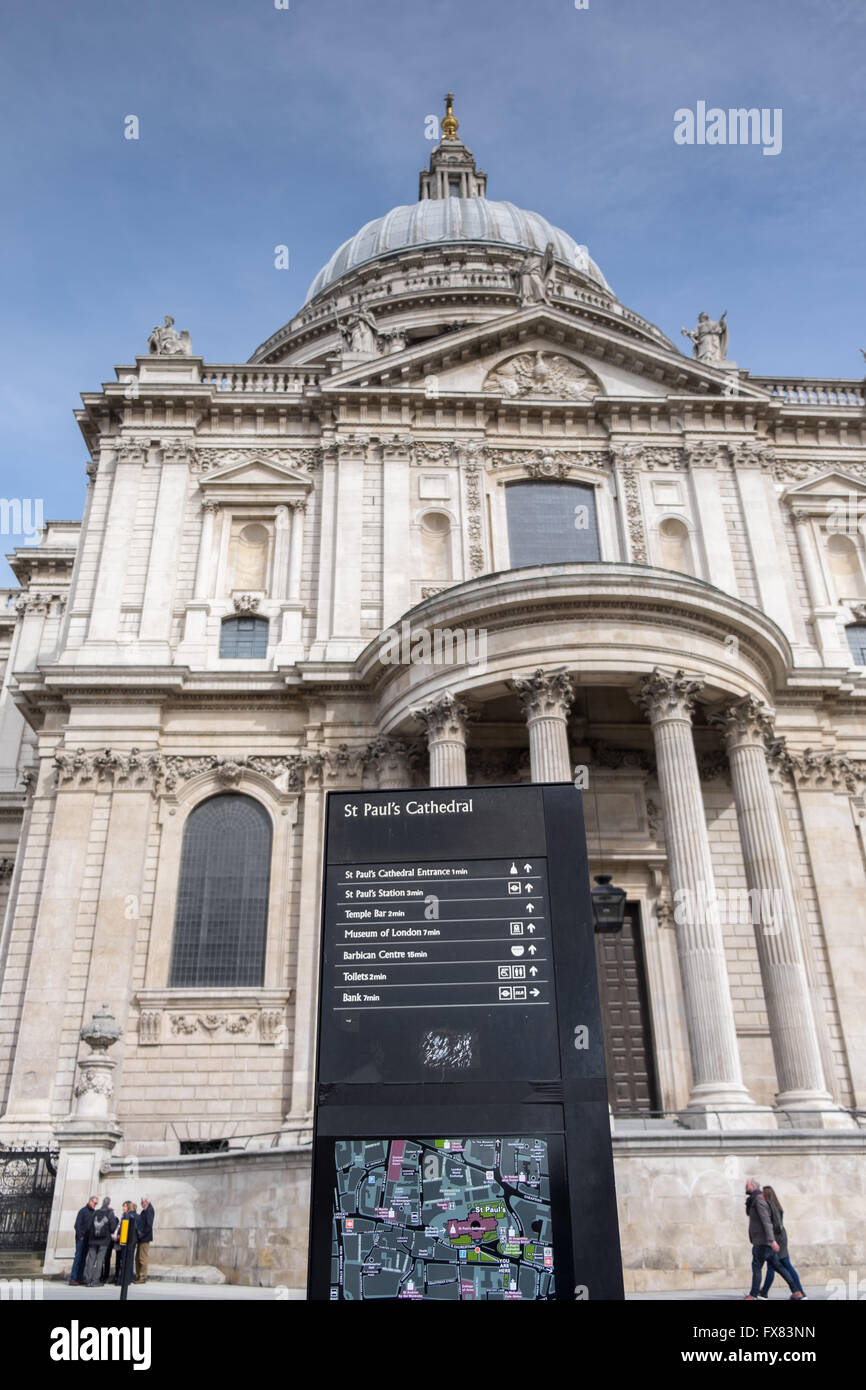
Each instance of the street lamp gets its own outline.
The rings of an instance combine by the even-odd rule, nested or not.
[[[595,886],[591,889],[594,929],[596,933],[611,933],[623,929],[627,895],[624,889],[612,885],[612,876],[605,874],[595,876]]]

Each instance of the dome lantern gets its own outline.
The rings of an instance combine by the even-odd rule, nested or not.
[[[446,113],[441,122],[442,139],[431,153],[429,169],[421,171],[419,178],[419,201],[452,197],[461,198],[482,198],[486,196],[486,174],[477,169],[472,153],[458,137],[457,132],[459,123],[453,112],[454,94],[448,93],[445,98]]]

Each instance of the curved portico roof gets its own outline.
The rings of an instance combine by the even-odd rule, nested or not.
[[[565,668],[578,674],[583,684],[632,686],[657,666],[672,671],[681,668],[705,681],[702,698],[708,701],[752,695],[771,703],[793,666],[792,650],[782,630],[760,610],[692,576],[640,564],[573,562],[526,567],[500,572],[456,585],[420,603],[403,615],[410,632],[469,628],[485,633],[484,661],[433,665],[395,664],[381,661],[382,634],[360,654],[355,667],[362,681],[378,688],[380,729],[388,733],[407,726],[410,708],[447,690],[454,694],[469,694],[481,702],[501,695],[514,675],[527,675],[537,668]]]

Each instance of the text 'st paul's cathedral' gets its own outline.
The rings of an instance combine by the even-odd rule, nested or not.
[[[49,1272],[71,1262],[73,1212],[97,1189],[119,1200],[150,1192],[158,1214],[153,1263],[213,1265],[233,1281],[303,1283],[325,792],[573,780],[582,771],[591,868],[627,890],[626,928],[597,940],[623,1251],[629,1288],[731,1287],[743,1278],[742,1180],[754,1172],[782,1195],[804,1282],[831,1280],[866,1258],[862,1113],[866,1107],[866,551],[858,526],[838,524],[840,497],[857,518],[866,498],[866,416],[861,382],[755,377],[728,357],[727,318],[704,313],[677,343],[620,301],[586,248],[538,214],[487,196],[487,178],[460,137],[450,102],[415,201],[368,222],[325,262],[299,311],[242,365],[205,363],[169,317],[115,382],[85,393],[77,419],[91,455],[83,521],[48,522],[38,546],[17,550],[0,620],[5,676],[0,707],[0,888],[9,899],[0,948],[0,1144],[49,1150],[56,1174],[41,1239]]]

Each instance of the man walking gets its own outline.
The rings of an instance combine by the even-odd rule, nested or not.
[[[94,1210],[99,1199],[93,1195],[77,1214],[74,1227],[75,1237],[75,1253],[69,1281],[70,1286],[81,1284],[88,1240],[94,1217]]]
[[[756,1301],[760,1292],[763,1266],[765,1262],[784,1279],[795,1296],[795,1286],[779,1258],[779,1245],[775,1239],[769,1207],[757,1180],[749,1178],[745,1186],[749,1236],[752,1247],[752,1275],[750,1292],[745,1296],[747,1301]]]
[[[141,1210],[136,1219],[135,1275],[133,1283],[143,1283],[147,1281],[148,1275],[149,1248],[153,1238],[153,1230],[155,1211],[148,1197],[141,1197]]]

